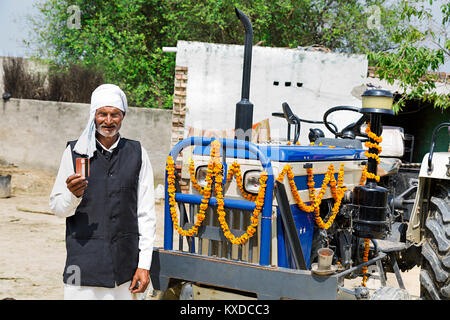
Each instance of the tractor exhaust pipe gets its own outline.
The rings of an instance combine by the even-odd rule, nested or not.
[[[243,74],[241,96],[241,100],[236,104],[235,123],[235,139],[251,141],[252,126],[253,118],[253,104],[249,101],[250,81],[251,68],[252,52],[253,32],[251,23],[248,17],[243,12],[236,8],[235,9],[236,15],[243,25],[245,30],[244,58],[243,67]]]

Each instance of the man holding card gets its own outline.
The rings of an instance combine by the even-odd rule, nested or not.
[[[57,177],[50,198],[50,208],[57,216],[66,217],[66,240],[67,258],[63,275],[65,299],[136,299],[135,294],[144,292],[149,283],[149,272],[155,235],[155,222],[153,172],[146,150],[136,141],[120,137],[119,130],[128,109],[126,96],[118,86],[105,83],[92,92],[89,122],[78,140],[68,142],[62,157]]]

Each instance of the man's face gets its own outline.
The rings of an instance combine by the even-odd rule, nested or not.
[[[97,130],[102,136],[107,137],[112,137],[117,134],[121,127],[121,123],[124,117],[123,113],[120,109],[113,107],[108,106],[104,106],[96,110],[95,119],[95,123]]]

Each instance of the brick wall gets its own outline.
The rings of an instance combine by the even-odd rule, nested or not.
[[[184,129],[186,110],[186,99],[187,75],[188,71],[187,67],[180,66],[176,66],[175,71],[174,92],[173,103],[172,126],[171,147],[175,146],[179,141],[183,139],[184,133]]]
[[[172,124],[171,143],[171,149],[180,141],[184,138],[185,121],[186,109],[186,91],[188,75],[188,68],[184,66],[176,66],[175,69],[174,94],[173,103]],[[182,177],[179,181],[182,192],[188,192],[189,186],[189,179],[183,179]],[[181,175],[182,165],[182,153],[181,151],[179,159],[175,164],[176,171]]]

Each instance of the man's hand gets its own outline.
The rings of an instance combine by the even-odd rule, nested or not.
[[[129,288],[130,291],[131,289],[131,293],[141,293],[145,291],[150,281],[149,276],[149,270],[143,269],[138,267],[133,277],[132,282]],[[135,288],[138,283],[140,285],[136,288]]]
[[[77,173],[68,177],[66,180],[67,187],[71,193],[78,197],[82,196],[87,186],[88,180],[87,182],[86,178]]]

